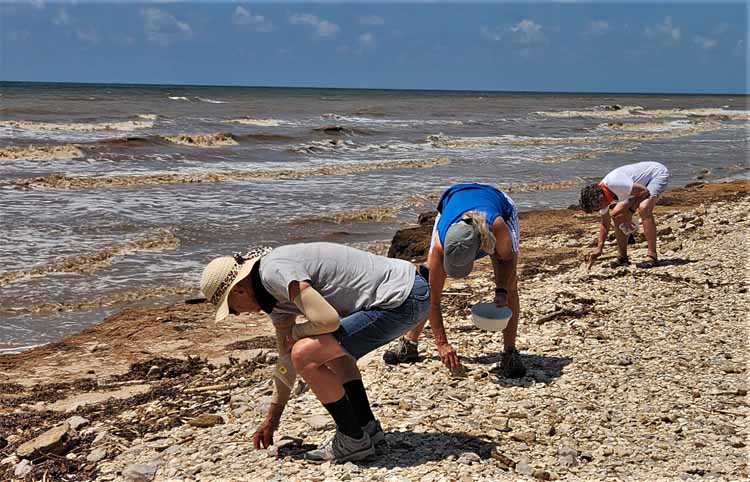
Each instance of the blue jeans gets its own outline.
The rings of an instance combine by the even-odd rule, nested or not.
[[[340,327],[332,334],[348,354],[357,359],[401,336],[427,318],[430,304],[430,290],[427,281],[415,272],[415,281],[410,293],[406,300],[398,307],[391,309],[376,309],[356,312],[342,319]]]

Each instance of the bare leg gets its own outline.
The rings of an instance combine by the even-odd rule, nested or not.
[[[657,230],[655,220],[653,216],[653,210],[656,204],[657,199],[656,197],[652,197],[640,203],[639,208],[639,213],[641,218],[645,237],[646,237],[648,248],[648,255],[656,259],[658,258],[656,246]]]
[[[406,339],[415,343],[417,342],[425,326],[427,319],[426,319],[420,323],[411,330],[404,335]]]
[[[349,356],[345,356],[336,358],[325,364],[336,376],[339,381],[342,385],[352,380],[357,380],[362,378],[355,360]]]
[[[319,336],[301,339],[294,344],[291,354],[293,363],[298,373],[310,387],[322,404],[327,404],[340,400],[346,393],[337,375],[326,365],[338,358],[350,358],[343,350],[336,340],[330,335]]]
[[[517,276],[514,274],[510,284],[509,297],[508,299],[509,305],[513,313],[509,323],[503,331],[503,340],[505,349],[514,348],[517,336],[518,324],[520,316],[520,304],[518,290]]]
[[[615,225],[614,229],[616,237],[617,244],[618,250],[618,255],[621,259],[627,257],[628,236],[621,231],[617,225]]]

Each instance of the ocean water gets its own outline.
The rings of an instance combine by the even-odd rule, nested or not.
[[[568,206],[577,202],[577,190],[585,180],[598,180],[617,165],[648,160],[659,161],[671,168],[673,186],[686,184],[702,174],[708,180],[741,175],[747,167],[749,109],[747,96],[608,95],[407,91],[0,83],[0,353],[57,340],[127,306],[198,296],[197,284],[203,265],[214,256],[240,251],[254,245],[326,240],[359,245],[390,239],[396,229],[414,221],[417,213],[434,207],[436,196],[452,183],[470,181],[491,183],[509,191],[522,210]]]

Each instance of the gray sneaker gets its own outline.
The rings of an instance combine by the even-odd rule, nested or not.
[[[318,449],[312,450],[305,454],[306,459],[314,461],[333,461],[337,463],[344,463],[350,461],[359,461],[367,458],[375,454],[375,450],[367,432],[364,432],[363,437],[358,439],[348,436],[337,430],[333,437],[319,446]]]
[[[393,365],[401,363],[413,363],[419,361],[418,344],[410,341],[403,337],[399,341],[395,350],[389,350],[383,353],[383,358],[386,364]]]
[[[375,420],[371,420],[361,429],[368,434],[373,445],[373,446],[378,445],[385,442],[385,434],[379,421]]]

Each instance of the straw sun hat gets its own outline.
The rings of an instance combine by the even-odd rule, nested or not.
[[[224,256],[213,259],[205,268],[202,274],[200,285],[201,290],[208,300],[216,307],[215,321],[221,321],[229,315],[228,296],[236,284],[249,275],[255,264],[265,255],[271,252],[271,247],[259,247],[251,250],[244,255]]]

